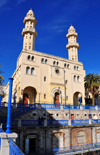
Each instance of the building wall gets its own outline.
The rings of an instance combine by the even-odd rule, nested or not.
[[[68,39],[68,47],[67,45],[68,52],[72,52],[72,58],[74,55],[74,60],[71,58],[67,59],[47,54],[36,51],[34,51],[34,42],[37,35],[35,28],[37,22],[36,21],[35,16],[32,10],[29,10],[29,11],[24,19],[25,28],[24,28],[22,32],[22,36],[24,37],[23,45],[23,49],[19,56],[17,60],[17,64],[16,69],[13,75],[11,76],[14,78],[13,85],[13,91],[12,95],[13,97],[13,102],[23,102],[23,94],[29,92],[31,87],[37,93],[30,92],[28,99],[28,103],[34,104],[32,103],[37,102],[39,102],[39,95],[40,97],[40,102],[47,103],[54,103],[54,100],[55,92],[59,92],[59,103],[60,101],[60,95],[62,95],[62,103],[64,104],[66,99],[66,104],[80,104],[79,101],[80,96],[82,96],[82,104],[86,104],[84,102],[84,80],[85,72],[83,69],[83,64],[80,62],[78,62],[78,53],[79,45],[76,40],[78,36],[73,26],[70,26],[67,37]],[[7,92],[6,94],[8,95],[8,90],[6,90]],[[44,81],[45,76],[46,80]],[[35,94],[36,96],[36,101],[35,98]],[[26,49],[26,45],[27,43],[27,47]],[[65,88],[66,86],[66,90],[65,92]],[[30,34],[29,32],[30,29]],[[26,72],[27,69],[27,74]],[[27,92],[26,90],[27,87]],[[66,93],[66,98],[65,96]],[[75,94],[76,96],[73,95]]]
[[[74,127],[70,127],[66,128],[67,127],[61,128],[56,127],[54,128],[45,128],[39,129],[41,128],[33,129],[24,129],[24,131],[20,131],[20,147],[25,153],[25,148],[26,142],[25,142],[28,137],[28,139],[35,138],[36,138],[36,150],[41,150],[57,148],[66,147],[68,149],[72,146],[83,145],[87,144],[96,143],[98,138],[98,142],[100,142],[100,140],[97,135],[99,133],[100,135],[100,128],[98,127],[89,126],[87,127],[82,127],[78,126],[78,128]],[[19,143],[18,139],[17,141],[17,145]],[[95,136],[92,135],[94,134]]]

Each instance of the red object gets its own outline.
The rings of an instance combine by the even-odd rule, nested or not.
[[[71,118],[71,120],[74,120],[74,115],[72,113]]]
[[[28,98],[26,97],[25,96],[24,101],[25,107],[28,107]]]

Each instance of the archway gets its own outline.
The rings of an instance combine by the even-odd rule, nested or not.
[[[60,93],[59,92],[55,92],[54,99],[54,104],[60,104]]]
[[[73,96],[73,104],[76,105],[80,105],[80,102],[82,105],[82,93],[80,92],[75,92]]]
[[[28,87],[26,87],[23,92],[23,103],[27,105],[28,104],[34,104],[36,101],[36,96],[37,92],[35,88],[30,86]]]
[[[53,101],[53,104],[60,104],[61,101],[60,96],[61,94],[63,98],[64,97],[65,97],[64,91],[59,87],[56,87],[51,90],[51,95],[53,98],[52,97]]]

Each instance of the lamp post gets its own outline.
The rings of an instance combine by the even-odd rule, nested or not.
[[[7,127],[6,125],[7,128],[6,133],[11,133],[10,126],[11,128],[11,105],[12,91],[12,86],[13,78],[9,78],[9,92],[8,103],[8,107],[7,120]]]

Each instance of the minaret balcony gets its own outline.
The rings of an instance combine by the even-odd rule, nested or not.
[[[67,50],[72,47],[75,47],[79,49],[79,44],[74,42],[70,43],[66,45]]]
[[[27,16],[24,18],[24,23],[25,25],[26,21],[33,21],[36,27],[37,21],[35,18],[36,17],[33,17],[29,16],[31,17]]]
[[[37,35],[37,31],[33,28],[27,27],[29,28],[23,28],[22,35],[23,37],[24,35],[24,34],[28,33],[32,33],[35,37],[36,39]]]
[[[79,35],[75,32],[71,32],[66,35],[67,39],[71,36],[75,36],[77,40],[78,36]]]

